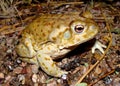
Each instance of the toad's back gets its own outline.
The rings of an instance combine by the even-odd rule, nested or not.
[[[55,14],[57,15],[51,14],[45,14],[47,15],[43,15],[38,18],[35,20],[23,30],[22,35],[22,37],[23,39],[29,36],[32,36],[30,37],[34,39],[31,40],[37,41],[34,43],[39,43],[41,44],[47,41],[49,41],[49,38],[48,40],[50,33],[55,29],[59,29],[62,25],[64,30],[65,30],[65,27],[69,27],[69,26],[71,22],[72,21],[78,19],[79,19],[79,15],[67,14]]]

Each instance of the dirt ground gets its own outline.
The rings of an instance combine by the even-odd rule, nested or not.
[[[20,1],[15,0],[11,0],[5,1],[6,0],[1,0],[0,3],[0,86],[120,86],[120,1],[105,0],[105,2],[100,1],[95,1],[91,0],[86,2],[87,1],[77,0],[49,0],[41,2],[38,0],[18,0]],[[36,65],[21,61],[20,57],[16,52],[15,48],[18,43],[23,29],[33,20],[42,14],[62,14],[72,12],[79,12],[81,13],[85,11],[88,10],[92,13],[94,21],[97,23],[100,28],[99,32],[95,38],[87,42],[82,44],[65,56],[64,58],[56,60],[56,64],[61,68],[69,72],[68,77],[67,75],[66,79],[62,78],[58,78],[52,77],[48,75],[39,68]],[[103,54],[98,50],[97,49],[93,55],[91,52],[91,46],[95,40],[98,40],[103,44],[107,46],[107,48],[103,50],[106,52]]]

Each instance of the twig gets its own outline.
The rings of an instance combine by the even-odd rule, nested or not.
[[[20,30],[16,28],[22,23],[17,22],[19,23],[15,23],[14,25],[8,25],[1,28],[0,29],[0,34],[4,34],[4,35],[12,33],[16,31],[20,31]],[[35,18],[35,16],[31,16],[33,17],[29,17],[22,21],[25,22],[26,22]],[[10,28],[14,28],[13,29],[6,31],[6,30]],[[22,30],[22,29],[21,28],[21,30]]]
[[[85,2],[65,2],[67,3],[63,2],[58,2],[60,3],[56,2],[52,2],[48,3],[51,4],[55,5],[55,4],[59,5],[68,4],[83,4]]]

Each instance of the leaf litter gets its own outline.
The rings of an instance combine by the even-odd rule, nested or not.
[[[5,2],[4,0],[0,0],[7,4],[4,5],[1,9],[0,7],[0,12],[2,13],[0,16],[0,70],[0,85],[5,86],[20,86],[18,85],[27,86],[60,86],[75,86],[75,84],[77,84],[76,86],[78,86],[83,83],[86,85],[91,86],[119,86],[120,84],[120,73],[119,75],[120,69],[120,11],[119,13],[120,8],[120,4],[119,0],[115,2],[113,1],[102,2],[88,1],[89,2],[83,1],[79,1],[79,3],[75,0],[71,2],[66,0],[67,1],[54,1],[56,0],[50,1],[48,0],[44,2],[34,1],[34,0],[27,3],[20,0],[18,3],[17,0],[12,0],[15,2]],[[26,63],[21,61],[15,50],[15,46],[17,45],[19,41],[20,35],[25,26],[27,25],[38,16],[42,14],[48,13],[52,13],[56,14],[60,13],[77,12],[84,12],[86,9],[90,11],[93,15],[94,20],[97,22],[100,28],[98,35],[97,34],[96,39],[100,41],[104,44],[108,46],[111,41],[111,45],[108,50],[105,54],[103,58],[101,60],[102,54],[98,51],[96,51],[95,54],[92,54],[90,48],[92,47],[85,43],[83,44],[69,54],[64,58],[59,60],[57,60],[57,65],[63,69],[67,70],[70,73],[65,80],[61,78],[56,78],[46,75],[41,69],[36,67],[36,65]],[[9,7],[13,8],[9,11]],[[92,44],[92,41],[87,43]],[[92,67],[96,64],[97,63],[96,67]],[[6,9],[2,9],[6,6]],[[110,36],[111,34],[112,38]],[[90,40],[93,41],[95,40]]]

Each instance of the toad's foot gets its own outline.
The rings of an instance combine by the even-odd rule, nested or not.
[[[95,53],[95,49],[97,49],[101,51],[103,54],[104,52],[103,48],[105,48],[107,47],[98,41],[97,40],[92,48],[92,53]]]

